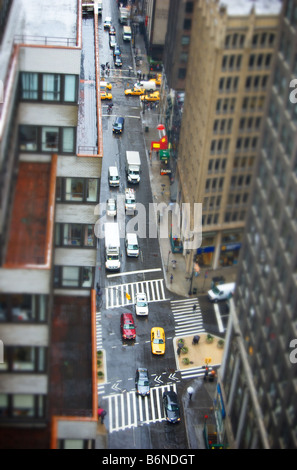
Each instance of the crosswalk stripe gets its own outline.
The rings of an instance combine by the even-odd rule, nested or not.
[[[198,298],[194,298],[192,299],[175,300],[171,301],[171,308],[173,315],[175,323],[175,336],[181,336],[202,333],[205,331],[203,325],[203,319],[201,311],[199,304]],[[193,309],[194,304],[197,308]]]
[[[106,396],[103,396],[102,399],[108,399],[108,410],[109,422],[108,427],[110,432],[122,430],[129,428],[154,422],[160,422],[166,420],[164,409],[162,403],[162,399],[164,391],[173,389],[176,393],[176,384],[169,384],[158,387],[151,388],[151,392],[149,397],[136,396],[135,390],[128,392],[119,393]]]
[[[118,308],[118,307],[130,305],[135,303],[136,294],[142,292],[146,293],[148,302],[152,302],[163,301],[168,300],[165,295],[164,284],[164,279],[156,279],[154,280],[150,280],[142,281],[131,283],[122,284],[114,286],[107,286],[105,290],[106,308]],[[130,298],[127,298],[127,294],[128,294]]]

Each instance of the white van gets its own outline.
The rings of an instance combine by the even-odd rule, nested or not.
[[[151,92],[151,93],[157,90],[156,84],[154,80],[144,81],[140,81],[134,84],[134,88],[142,88],[146,90],[147,91]]]
[[[225,300],[233,296],[235,289],[235,283],[226,283],[228,284],[223,284],[215,286],[210,290],[208,292],[208,297],[210,301],[215,302],[222,300]]]
[[[114,187],[119,187],[119,177],[118,170],[116,166],[110,166],[108,170],[108,178],[109,186]]]
[[[132,257],[138,257],[139,255],[139,247],[137,234],[133,233],[127,233],[126,236],[125,244],[126,246],[126,252],[127,256]]]
[[[131,32],[131,27],[129,26],[123,26],[123,40],[126,41],[131,41],[132,37]]]

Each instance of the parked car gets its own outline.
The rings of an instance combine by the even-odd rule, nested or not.
[[[134,88],[130,89],[127,89],[125,90],[125,94],[126,96],[130,95],[134,96],[134,95],[138,96],[140,95],[144,95],[145,91],[144,89],[138,88]]]
[[[133,318],[133,315],[130,313],[122,313],[121,316],[121,328],[122,338],[125,339],[135,339],[136,337],[136,330]]]
[[[116,41],[115,36],[111,35],[109,38],[109,44],[111,48],[114,48],[116,44]]]
[[[114,48],[114,56],[121,56],[121,50],[118,44],[116,44]]]
[[[136,304],[135,302],[136,315],[148,315],[148,304],[147,297],[145,293],[138,293],[136,296]]]
[[[117,133],[122,134],[124,130],[124,125],[125,121],[124,117],[116,117],[114,122],[113,125],[113,133]]]
[[[110,198],[107,200],[106,211],[107,216],[112,217],[116,217],[117,213],[117,206],[116,199],[112,198]]]
[[[104,21],[104,29],[109,29],[112,24],[112,20],[111,17],[106,17]]]
[[[122,63],[121,56],[117,55],[114,58],[114,63],[116,67],[121,67],[122,65]]]
[[[150,384],[148,370],[145,368],[139,368],[136,370],[135,381],[136,394],[142,396],[146,396],[150,395]]]
[[[110,25],[109,30],[109,35],[111,35],[115,36],[116,34],[116,30],[114,26],[112,25]]]
[[[165,351],[165,333],[163,328],[159,327],[153,327],[151,330],[151,345],[152,353],[156,355],[164,355]]]
[[[165,391],[163,394],[163,403],[166,419],[168,422],[173,423],[178,423],[180,420],[180,409],[177,397],[177,395],[174,391],[170,390],[171,391]]]

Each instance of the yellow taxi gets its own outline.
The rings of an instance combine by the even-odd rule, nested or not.
[[[112,94],[107,92],[100,92],[101,98],[101,100],[107,100],[105,99],[111,100],[112,98]]]
[[[106,88],[110,90],[112,89],[112,84],[108,82],[106,85]]]
[[[150,79],[150,81],[154,81],[158,87],[159,86],[161,85],[162,78],[162,74],[158,74],[155,78]]]
[[[153,327],[151,330],[151,345],[152,353],[156,355],[164,355],[165,351],[165,333],[163,328],[159,327]]]
[[[159,101],[160,99],[160,95],[158,91],[155,92],[148,95],[141,96],[141,100],[144,101]]]
[[[141,88],[134,88],[130,89],[127,89],[125,90],[125,94],[126,96],[131,95],[137,95],[135,96],[143,95],[145,92],[145,90]]]

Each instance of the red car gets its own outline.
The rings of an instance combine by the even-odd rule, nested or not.
[[[136,330],[133,318],[133,315],[130,313],[125,313],[121,314],[121,330],[123,339],[135,339],[136,337]]]

